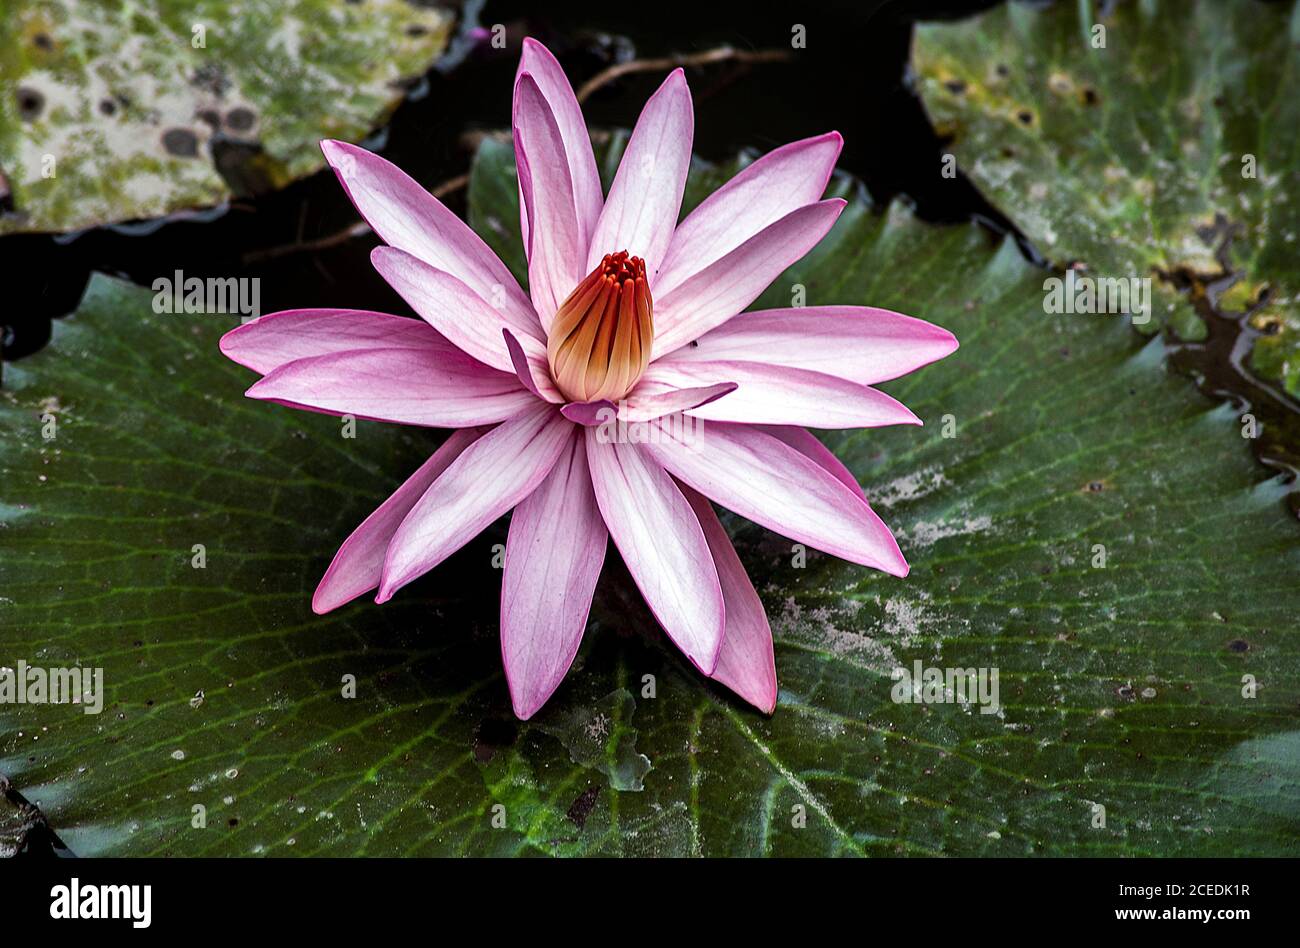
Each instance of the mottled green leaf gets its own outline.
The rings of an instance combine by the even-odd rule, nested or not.
[[[7,0],[0,28],[0,169],[12,194],[13,210],[0,216],[0,234],[17,231],[65,231],[218,203],[230,195],[277,187],[324,166],[317,142],[323,138],[363,138],[401,100],[404,80],[421,75],[446,45],[452,18],[445,10],[401,0],[368,0],[363,4],[316,0],[254,0],[234,8],[221,0],[169,0],[86,2],[71,0]],[[216,141],[234,145],[222,162],[212,151]]]
[[[1280,481],[1263,479],[1232,417],[1165,372],[1159,339],[1143,345],[1122,320],[1043,315],[1040,271],[978,228],[920,224],[900,205],[874,212],[856,183],[840,177],[832,187],[851,202],[830,237],[759,302],[781,306],[800,283],[810,303],[871,302],[947,324],[963,341],[955,356],[890,385],[928,424],[829,437],[899,536],[913,573],[899,581],[813,553],[798,569],[789,541],[728,519],[773,621],[781,696],[769,719],[704,681],[657,631],[615,554],[610,555],[585,643],[567,681],[534,720],[515,722],[500,669],[493,545],[505,539],[501,524],[382,608],[364,600],[323,618],[310,613],[309,595],[341,539],[433,447],[430,432],[369,424],[344,440],[338,420],[242,399],[250,375],[216,353],[222,318],[153,315],[147,293],[100,277],[45,351],[8,368],[0,425],[0,617],[5,663],[103,666],[108,700],[99,717],[70,706],[0,706],[0,766],[76,853],[273,854],[1296,854],[1300,837],[1300,628],[1300,531],[1285,517]],[[953,703],[894,703],[892,672],[919,660],[927,666],[999,669],[999,713]],[[485,145],[471,192],[474,218],[493,242],[518,232],[517,196],[507,151]],[[722,175],[697,166],[687,196],[694,204]],[[42,440],[42,414],[58,420],[56,439]],[[207,807],[207,828],[192,828],[193,805]],[[191,568],[196,543],[206,545],[206,569]],[[342,696],[344,675],[357,676],[356,698]]]
[[[1224,313],[1250,313],[1250,322],[1265,333],[1252,353],[1256,370],[1300,395],[1300,132],[1300,6],[1254,0],[1128,0],[1101,4],[1085,0],[1041,6],[1010,2],[965,21],[919,25],[913,50],[920,91],[941,135],[951,137],[958,164],[1050,259],[1061,265],[1081,260],[1092,277],[1151,277],[1157,294],[1148,332],[1167,322],[1186,338],[1201,338],[1205,328],[1182,286],[1191,283],[1193,295],[1208,293]]]

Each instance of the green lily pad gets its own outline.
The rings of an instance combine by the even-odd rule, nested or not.
[[[422,74],[447,45],[452,19],[446,11],[401,0],[368,0],[363,4],[302,0],[246,3],[234,14],[222,0],[78,3],[73,0],[8,0],[0,30],[0,168],[14,208],[0,216],[0,234],[21,231],[65,231],[215,204],[232,195],[277,187],[324,167],[317,143],[322,138],[360,139],[378,124],[403,97],[403,81]],[[212,149],[215,141],[231,142],[237,161],[220,162]]]
[[[965,21],[919,25],[914,44],[914,63],[922,96],[940,134],[951,137],[957,163],[1050,259],[1059,264],[1083,262],[1091,278],[1152,278],[1155,304],[1146,331],[1168,324],[1189,340],[1202,338],[1205,328],[1187,295],[1209,294],[1222,313],[1250,315],[1250,322],[1264,333],[1252,352],[1255,371],[1300,395],[1300,100],[1293,92],[1300,75],[1300,5],[1249,0],[1147,0],[1100,4],[1084,0],[1042,7],[1010,2]]]
[[[45,351],[10,367],[0,412],[0,617],[7,664],[103,667],[105,704],[98,716],[71,705],[0,705],[0,768],[77,854],[1064,854],[1123,855],[1296,854],[1300,847],[1300,629],[1300,534],[1284,513],[1280,481],[1263,479],[1232,417],[1165,372],[1159,339],[1144,344],[1119,321],[1042,314],[1041,272],[975,226],[927,226],[898,204],[874,211],[859,184],[839,176],[832,188],[851,201],[830,237],[759,302],[781,306],[800,284],[810,304],[852,301],[902,309],[953,328],[963,345],[952,357],[890,385],[928,424],[829,438],[899,536],[913,573],[901,581],[807,551],[749,524],[730,523],[773,622],[781,690],[775,714],[766,718],[700,677],[662,637],[612,554],[576,667],[548,705],[528,723],[512,718],[497,645],[499,525],[382,608],[364,600],[322,618],[310,613],[309,596],[339,542],[433,447],[430,431],[362,423],[348,440],[339,419],[243,400],[251,376],[216,352],[226,318],[154,315],[147,292],[99,276]],[[997,668],[999,705],[894,702],[894,669]],[[517,199],[507,147],[485,144],[475,168],[470,205],[488,240],[517,239]],[[692,204],[729,173],[697,165],[687,195]]]

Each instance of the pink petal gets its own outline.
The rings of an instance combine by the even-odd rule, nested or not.
[[[789,538],[838,557],[902,577],[909,569],[890,531],[862,499],[821,466],[774,437],[751,426],[714,422],[694,431],[688,442],[661,424],[658,438],[645,445],[646,450],[677,478],[736,513]]]
[[[534,306],[544,327],[548,327],[559,306],[588,271],[582,270],[583,245],[578,226],[567,154],[555,117],[532,76],[522,72],[515,85],[513,116],[515,152],[523,204],[527,215],[529,237],[525,245],[529,264],[529,287]]]
[[[703,673],[713,674],[722,642],[725,614],[717,571],[697,518],[673,480],[645,451],[643,445],[599,442],[596,428],[586,428],[586,445],[595,495],[606,526],[652,612],[671,639]]]
[[[523,385],[536,397],[557,404],[562,403],[564,399],[551,380],[545,350],[529,345],[530,352],[526,352],[519,340],[509,329],[502,328],[503,338],[508,351],[512,369]]]
[[[798,451],[806,457],[812,460],[843,483],[865,501],[866,497],[857,479],[837,457],[812,433],[802,427],[761,425],[757,427]]]
[[[820,199],[830,178],[842,146],[842,138],[837,131],[785,145],[756,160],[707,198],[677,226],[653,287],[655,295],[663,295],[788,213]]]
[[[590,273],[605,254],[625,250],[644,259],[653,290],[655,275],[668,248],[678,218],[690,160],[693,138],[693,105],[683,70],[675,69],[646,104],[631,135],[589,245],[584,273]]]
[[[724,379],[738,383],[737,391],[727,397],[691,410],[693,416],[710,420],[746,423],[799,425],[828,429],[874,427],[897,424],[921,424],[915,415],[898,401],[880,391],[817,372],[755,362],[726,361],[722,362],[655,362],[646,371],[643,380],[678,388],[707,385]]]
[[[644,380],[617,407],[609,399],[583,403],[571,402],[561,409],[562,413],[573,422],[586,426],[612,424],[615,420],[629,424],[649,421],[667,415],[685,411],[710,403],[736,390],[736,383],[726,382],[699,387],[677,388]]]
[[[722,525],[707,498],[685,485],[678,485],[697,516],[716,566],[725,604],[725,634],[713,677],[766,714],[771,714],[776,704],[777,684],[772,633],[764,608],[725,529]]]
[[[738,385],[732,381],[718,381],[699,386],[681,387],[664,384],[644,376],[633,391],[629,394],[620,408],[619,420],[631,423],[646,421],[681,412],[693,410],[712,403],[735,391]]]
[[[341,309],[302,309],[271,313],[235,328],[223,335],[219,343],[221,351],[233,361],[262,374],[298,359],[339,352],[381,348],[428,349],[440,354],[450,348],[450,344],[424,322],[405,317],[368,311]]]
[[[604,561],[608,535],[593,494],[583,438],[575,428],[559,460],[539,487],[514,510],[507,540],[501,603],[501,651],[516,717],[527,720],[548,700],[565,676],[577,652],[586,626],[593,594]]]
[[[392,247],[380,246],[371,251],[371,261],[381,275],[426,322],[465,353],[482,363],[503,372],[513,373],[514,367],[501,331],[510,327],[502,312],[483,300],[463,282],[405,252]],[[539,358],[545,359],[545,343],[534,326],[534,334],[522,334],[525,343]]]
[[[606,398],[593,401],[583,402],[570,402],[561,407],[561,413],[569,420],[578,425],[590,427],[609,423],[616,420],[618,411],[617,406]]]
[[[532,407],[498,426],[466,449],[420,498],[395,532],[386,554],[377,602],[387,602],[397,590],[436,566],[498,518],[530,495],[550,472],[572,435],[572,426],[551,406],[541,405],[529,396]]]
[[[531,37],[524,39],[522,53],[516,77],[526,72],[532,76],[551,111],[563,143],[571,178],[580,245],[585,251],[603,205],[603,193],[590,139],[581,109],[571,86],[560,65],[544,45]],[[528,232],[524,231],[524,244],[528,244]]]
[[[461,280],[482,298],[498,304],[510,325],[520,332],[537,332],[538,320],[526,296],[505,265],[472,229],[400,169],[377,155],[347,143],[329,140],[321,143],[322,151],[360,214],[385,243],[405,251]]]
[[[252,386],[245,395],[297,408],[333,414],[349,414],[365,419],[437,427],[465,427],[497,423],[537,404],[535,397],[522,387],[515,376],[489,369],[458,350],[452,349],[440,354],[418,349],[377,349],[336,353],[297,360],[274,370]]]
[[[958,342],[951,332],[925,321],[882,309],[852,306],[818,306],[742,313],[699,337],[695,346],[682,346],[664,358],[670,362],[734,360],[750,360],[821,372],[861,384],[873,384],[901,376],[956,351]]]
[[[825,236],[846,204],[842,199],[831,199],[802,207],[786,215],[671,290],[661,298],[655,297],[655,336],[653,350],[657,360],[725,322],[753,302],[782,271],[801,258]]]
[[[340,547],[317,588],[312,600],[313,611],[320,615],[328,612],[377,587],[379,583],[386,550],[394,533],[406,515],[433,482],[466,448],[485,433],[485,428],[467,428],[453,431],[447,441],[386,500],[359,525]]]

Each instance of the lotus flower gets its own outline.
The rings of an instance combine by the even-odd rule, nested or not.
[[[381,604],[510,510],[500,614],[501,649],[514,711],[526,720],[548,700],[568,671],[581,640],[610,537],[661,627],[697,668],[768,714],[778,697],[772,638],[765,611],[710,501],[805,545],[902,578],[909,565],[851,473],[808,431],[921,423],[905,406],[872,386],[952,353],[957,344],[950,332],[909,316],[862,306],[822,306],[743,312],[775,278],[826,236],[846,202],[821,199],[843,143],[837,132],[790,143],[751,163],[678,223],[692,149],[694,108],[682,69],[670,74],[643,108],[607,196],[603,195],[581,108],[559,64],[543,45],[526,39],[514,86],[513,130],[529,288],[524,293],[503,263],[471,229],[401,170],[378,156],[344,142],[323,141],[323,152],[361,215],[385,243],[371,252],[373,265],[424,321],[369,311],[321,309],[275,312],[233,330],[220,341],[226,356],[264,375],[246,395],[302,409],[395,423],[455,429],[446,442],[343,542],[315,592],[312,609],[322,614],[374,589]]]

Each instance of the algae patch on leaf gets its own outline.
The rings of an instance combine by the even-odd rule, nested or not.
[[[215,204],[234,194],[274,189],[324,166],[317,142],[323,138],[359,139],[380,123],[403,96],[405,81],[421,75],[446,46],[452,24],[449,12],[400,0],[368,0],[363,4],[305,0],[254,0],[234,10],[220,0],[153,0],[143,3],[60,0],[7,0],[0,26],[0,171],[8,190],[0,220],[0,234],[24,231],[66,231]]]
[[[1300,395],[1300,42],[1300,5],[1249,0],[1160,0],[1108,3],[1086,1],[1045,6],[1009,2],[965,21],[919,25],[914,45],[914,63],[922,98],[958,165],[1055,265],[1083,263],[1090,278],[1151,279],[1155,299],[1146,332],[1169,324],[1185,339],[1200,339],[1206,330],[1188,295],[1211,292],[1221,313],[1248,316],[1261,335],[1251,356],[1255,371]]]

